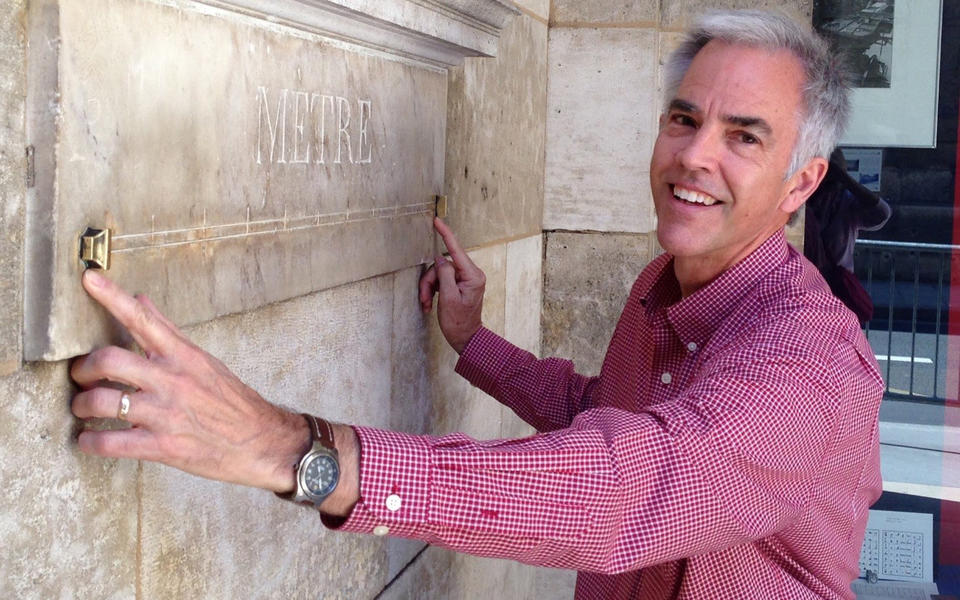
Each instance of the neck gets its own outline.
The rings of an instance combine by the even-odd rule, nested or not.
[[[734,253],[720,254],[713,254],[706,256],[675,256],[673,263],[674,274],[680,286],[682,298],[686,298],[713,281],[724,272],[740,262],[751,254],[779,230],[776,229],[758,237]]]

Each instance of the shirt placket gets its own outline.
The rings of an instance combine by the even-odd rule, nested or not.
[[[683,358],[677,350],[679,342],[668,323],[665,310],[654,316],[653,333],[654,341],[653,363],[648,375],[649,404],[653,405],[671,398],[681,383],[679,375],[683,375],[682,364]]]

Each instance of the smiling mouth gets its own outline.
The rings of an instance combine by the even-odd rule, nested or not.
[[[672,188],[674,197],[688,204],[697,204],[705,206],[711,206],[720,202],[720,201],[706,194],[685,188],[675,184]]]

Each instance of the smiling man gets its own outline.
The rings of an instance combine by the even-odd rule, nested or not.
[[[274,407],[187,340],[144,298],[134,299],[94,272],[84,275],[84,286],[127,327],[146,352],[145,358],[115,347],[99,350],[75,363],[71,375],[84,389],[72,402],[80,418],[118,416],[137,426],[123,431],[85,431],[78,442],[89,453],[160,461],[202,476],[258,486],[318,507],[331,529],[415,538],[469,553],[579,570],[577,598],[849,599],[870,503],[880,494],[877,419],[883,381],[854,315],[835,299],[814,268],[784,241],[783,226],[820,183],[848,110],[843,78],[822,42],[784,17],[748,12],[713,14],[698,22],[668,64],[668,98],[652,160],[651,182],[664,254],[653,261],[635,282],[598,377],[577,375],[568,361],[535,358],[481,326],[484,277],[442,222],[435,223],[451,252],[420,280],[420,301],[427,312],[438,294],[438,318],[445,337],[460,354],[457,372],[510,407],[541,433],[529,438],[478,442],[460,434],[435,437],[334,424]],[[126,394],[99,384],[105,379],[127,383],[138,391]]]

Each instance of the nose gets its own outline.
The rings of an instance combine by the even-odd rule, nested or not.
[[[685,137],[683,145],[678,149],[676,156],[679,163],[686,169],[690,171],[711,171],[715,169],[721,152],[722,142],[715,131],[711,127],[704,125],[693,131],[691,135]]]

